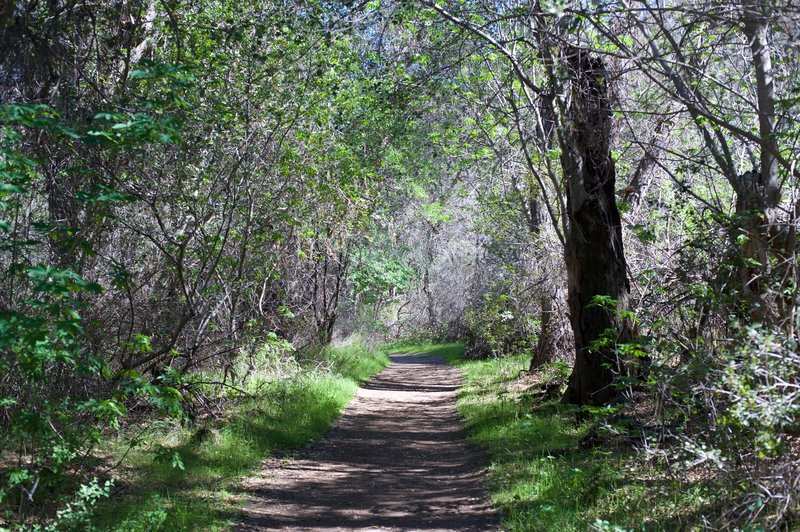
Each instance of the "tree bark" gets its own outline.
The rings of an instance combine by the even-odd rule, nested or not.
[[[786,256],[793,255],[793,249],[787,249],[787,244],[794,245],[794,223],[785,228],[789,237],[779,238],[783,230],[776,224],[775,213],[780,201],[780,182],[778,161],[776,155],[779,151],[775,130],[775,97],[770,48],[767,35],[768,25],[767,8],[757,1],[747,1],[745,5],[743,15],[743,31],[749,42],[755,75],[760,145],[760,166],[757,170],[739,175],[734,182],[734,188],[737,196],[736,209],[739,236],[744,236],[741,253],[743,261],[738,270],[744,299],[751,319],[764,322],[775,322],[783,318],[778,292],[784,292],[782,285],[778,291],[765,279],[771,275],[771,255],[781,259],[779,269],[787,265]]]
[[[633,326],[625,315],[629,302],[629,285],[622,240],[621,221],[615,198],[615,165],[610,153],[611,117],[605,66],[602,60],[576,48],[568,47],[565,54],[570,76],[570,95],[568,117],[560,129],[561,161],[566,186],[569,223],[565,250],[568,279],[568,300],[571,322],[575,338],[576,358],[564,400],[575,404],[605,404],[618,394],[613,385],[615,377],[624,369],[616,348],[619,343],[629,342],[634,336]],[[595,299],[603,295],[607,304],[597,305]]]
[[[573,346],[569,331],[570,327],[565,310],[565,297],[564,290],[560,287],[542,292],[540,299],[540,331],[528,371],[533,372],[543,365],[558,359],[570,359]]]

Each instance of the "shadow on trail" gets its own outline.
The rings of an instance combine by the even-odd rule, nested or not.
[[[412,375],[409,380],[397,381],[396,372],[383,372],[368,382],[362,385],[362,389],[375,390],[389,390],[403,392],[454,392],[459,388],[458,383],[445,383],[439,384],[427,382],[424,375]],[[446,363],[443,358],[435,356],[416,354],[390,355],[392,364],[403,366],[419,366],[416,370],[421,372],[430,371],[431,366],[441,366]],[[425,380],[424,384],[419,380]]]
[[[434,385],[422,386],[411,384],[395,383],[384,381],[371,381],[362,385],[362,388],[370,390],[399,391],[397,392],[424,392],[428,393],[443,392],[455,392],[458,388],[458,386],[446,385]]]
[[[394,354],[390,355],[390,359],[393,364],[404,365],[420,365],[437,366],[445,363],[445,358],[438,356],[425,354],[411,353],[404,353],[402,354]]]
[[[262,482],[247,491],[254,501],[237,530],[303,529],[322,530],[381,528],[395,530],[496,530],[497,519],[487,504],[481,471],[483,456],[468,446],[454,406],[460,375],[457,370],[444,364],[441,358],[421,355],[392,356],[392,364],[362,389],[353,404],[321,442],[308,448],[296,459],[277,464],[274,480]]]

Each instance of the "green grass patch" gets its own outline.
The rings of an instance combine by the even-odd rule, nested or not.
[[[488,485],[494,505],[503,512],[503,529],[514,531],[658,530],[690,529],[698,524],[699,515],[714,501],[708,487],[685,479],[670,478],[636,451],[629,441],[623,445],[585,448],[580,443],[597,420],[579,421],[574,407],[554,401],[541,403],[527,385],[519,381],[520,371],[527,368],[530,359],[523,355],[484,360],[463,360],[461,344],[404,346],[404,350],[440,354],[463,372],[464,382],[459,392],[457,406],[465,421],[470,439],[488,452],[491,461],[488,473]],[[554,367],[543,375],[556,375],[560,368]]]
[[[464,342],[442,343],[436,343],[430,342],[422,343],[411,341],[400,341],[383,346],[383,350],[390,353],[421,353],[439,356],[446,360],[449,363],[460,359],[464,351]]]
[[[125,472],[121,476],[125,489],[102,504],[97,513],[97,527],[102,530],[139,531],[172,530],[226,530],[235,519],[244,501],[239,485],[242,479],[256,471],[263,459],[273,454],[299,447],[321,436],[339,415],[358,389],[359,383],[369,378],[389,363],[385,352],[358,345],[327,348],[323,353],[293,362],[293,372],[283,372],[281,378],[270,380],[268,374],[260,375],[247,389],[258,390],[253,398],[240,402],[222,417],[189,430],[167,421],[151,424],[124,461]],[[127,451],[130,442],[122,438],[115,442],[111,454],[118,458]]]

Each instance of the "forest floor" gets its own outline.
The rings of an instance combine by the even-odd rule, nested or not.
[[[436,355],[399,354],[393,356],[390,366],[364,385],[338,422],[322,439],[288,458],[268,460],[261,474],[245,483],[249,501],[237,530],[293,529],[334,530],[372,529],[395,530],[496,530],[500,519],[489,506],[483,471],[487,457],[467,442],[463,423],[456,410],[456,392],[461,382],[461,373]]]

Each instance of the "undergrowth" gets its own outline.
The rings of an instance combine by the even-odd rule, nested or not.
[[[255,471],[266,457],[301,446],[322,435],[354,396],[360,382],[366,380],[389,363],[385,352],[354,344],[326,349],[322,354],[306,359],[298,357],[285,360],[284,367],[272,363],[269,371],[256,372],[248,381],[249,398],[238,401],[221,416],[187,427],[169,421],[151,422],[141,433],[116,439],[110,452],[109,461],[125,458],[116,483],[117,491],[97,509],[96,527],[101,530],[138,531],[173,530],[225,530],[238,518],[238,513],[245,501],[241,486],[242,479]]]
[[[548,382],[563,378],[563,369],[556,365],[549,366],[535,376],[520,377],[530,360],[526,355],[518,355],[480,360],[464,360],[462,344],[400,346],[405,349],[441,355],[463,372],[464,381],[458,395],[458,409],[464,420],[471,441],[486,450],[490,461],[487,481],[493,504],[503,513],[503,528],[510,531],[667,530],[702,528],[702,515],[718,495],[710,485],[702,480],[671,476],[653,460],[646,459],[637,439],[618,426],[599,423],[597,418],[579,416],[576,407],[559,403],[558,397],[543,401],[539,390],[545,389]],[[618,433],[602,437],[596,443],[598,426]]]

